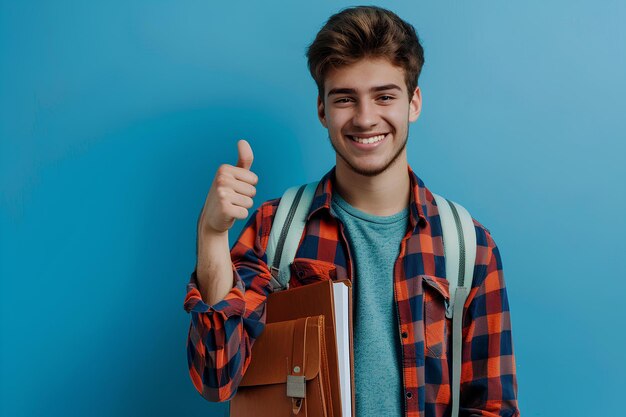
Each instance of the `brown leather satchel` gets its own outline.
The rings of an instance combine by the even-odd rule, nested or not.
[[[324,315],[320,315],[267,324],[263,332],[254,343],[252,349],[252,360],[240,384],[236,394],[231,401],[230,417],[279,417],[283,416],[316,417],[333,417],[330,393],[330,384],[328,362],[326,351]]]

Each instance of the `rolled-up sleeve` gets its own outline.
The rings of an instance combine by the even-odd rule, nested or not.
[[[242,230],[231,251],[233,287],[223,300],[211,305],[205,303],[198,288],[197,276],[195,271],[191,274],[183,307],[192,316],[187,339],[187,355],[190,377],[196,389],[206,400],[219,402],[231,399],[234,394],[251,360],[250,352],[254,341],[264,329],[265,321],[265,306],[270,287],[269,282],[271,276],[267,267],[265,253],[274,206],[273,200],[265,203],[254,212]]]

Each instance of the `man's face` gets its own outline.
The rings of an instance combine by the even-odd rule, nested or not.
[[[331,70],[327,73],[324,86],[325,96],[323,100],[318,96],[318,115],[322,124],[327,128],[331,144],[338,156],[337,164],[343,164],[355,173],[366,176],[376,176],[383,172],[401,157],[406,158],[405,149],[408,136],[408,124],[418,119],[421,108],[421,93],[419,87],[411,94],[412,98],[410,102],[404,78],[404,70],[391,64],[388,60],[381,58],[365,58],[351,65]]]

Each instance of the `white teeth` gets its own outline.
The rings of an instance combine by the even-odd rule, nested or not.
[[[359,143],[364,144],[369,144],[381,141],[381,140],[387,135],[384,134],[380,135],[368,138],[361,138],[354,136],[350,136],[351,139]]]

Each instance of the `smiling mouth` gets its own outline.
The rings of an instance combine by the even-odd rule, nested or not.
[[[380,134],[380,135],[368,137],[367,138],[356,136],[347,135],[347,137],[356,142],[362,144],[372,144],[378,142],[379,142],[384,139],[387,134]]]

